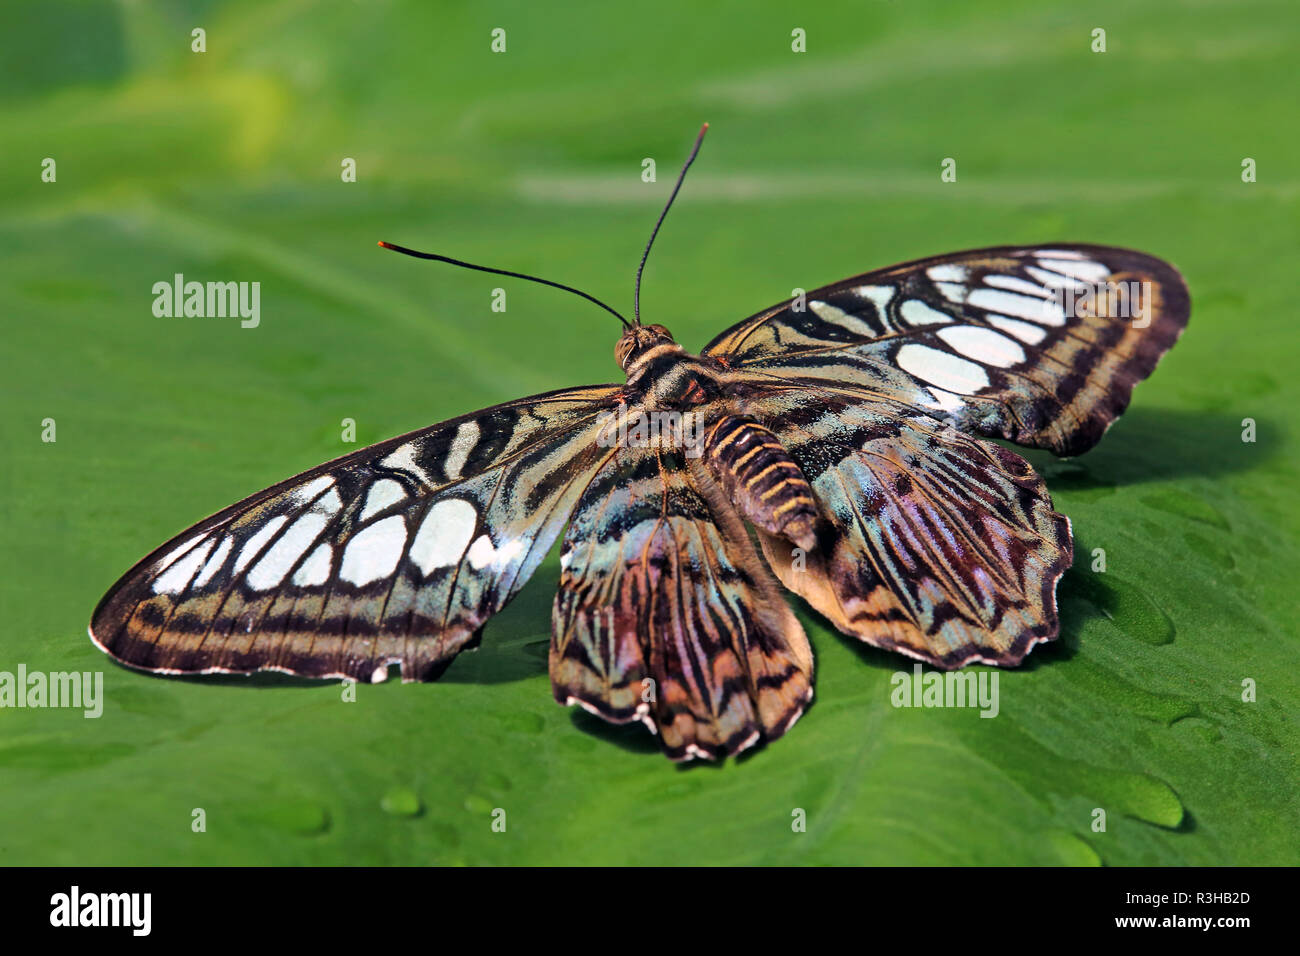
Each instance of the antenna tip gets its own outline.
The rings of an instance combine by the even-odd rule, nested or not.
[[[377,245],[382,248],[391,248],[387,242],[380,240],[382,241],[378,241]]]

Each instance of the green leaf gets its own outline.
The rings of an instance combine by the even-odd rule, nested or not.
[[[509,52],[491,54],[488,20],[459,8],[417,3],[303,5],[247,1],[160,15],[151,5],[9,4],[5,11],[0,283],[6,338],[0,366],[0,670],[103,672],[106,703],[97,720],[72,710],[0,708],[0,862],[7,864],[467,863],[678,864],[1297,864],[1299,678],[1295,584],[1300,571],[1294,290],[1297,190],[1293,8],[1109,3],[1103,10],[992,3],[821,5],[792,19],[787,5],[705,8],[673,1],[649,17],[606,4],[567,14],[520,3],[500,14]],[[817,702],[785,739],[724,766],[671,766],[642,728],[613,728],[552,703],[545,666],[554,559],[437,684],[342,687],[282,678],[167,680],[116,668],[84,636],[95,601],[136,559],[177,531],[240,497],[354,447],[521,394],[616,378],[610,316],[552,290],[399,258],[374,247],[380,238],[575,283],[618,306],[629,301],[636,258],[700,120],[713,129],[648,265],[642,310],[694,348],[734,321],[804,288],[916,256],[997,243],[1074,240],[1138,247],[1178,264],[1193,290],[1190,329],[1095,452],[1067,463],[1032,454],[1076,534],[1076,565],[1061,583],[1062,638],[998,677],[999,711],[893,707],[894,673],[912,674],[911,662],[846,641],[796,600],[817,655]],[[151,286],[174,276],[261,282],[261,321],[153,317]],[[1096,24],[1107,26],[1109,53],[1089,51]],[[808,53],[790,52],[792,26],[807,30]],[[206,28],[208,53],[189,52],[193,27]],[[660,181],[641,182],[643,158],[656,158]],[[957,159],[957,182],[939,181],[943,158]],[[1258,182],[1241,182],[1243,158],[1258,161]],[[489,309],[495,287],[507,288],[508,312]],[[343,418],[355,419],[358,445],[341,442]],[[358,182],[340,180],[345,157],[357,159]],[[57,182],[41,181],[43,158],[57,160]],[[57,442],[40,440],[45,418],[57,422]]]

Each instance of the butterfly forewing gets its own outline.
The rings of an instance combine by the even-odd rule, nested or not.
[[[1060,244],[1051,246],[997,247],[926,259],[850,278],[751,317],[715,339],[703,352],[732,366],[785,377],[862,388],[921,409],[970,433],[998,437],[1069,456],[1087,450],[1126,407],[1135,384],[1147,376],[1186,326],[1190,302],[1182,277],[1167,263],[1142,253],[1102,246]]]
[[[119,581],[98,606],[91,623],[92,640],[131,666],[169,673],[249,672],[268,668],[308,676],[382,680],[390,663],[400,663],[404,680],[433,680],[528,578],[559,533],[578,495],[606,452],[596,442],[600,413],[614,401],[615,386],[598,386],[550,393],[495,407],[361,450],[273,487],[215,515],[159,548]]]

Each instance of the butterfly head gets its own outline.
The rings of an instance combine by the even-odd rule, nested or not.
[[[627,329],[620,338],[615,348],[615,356],[621,368],[626,372],[634,361],[639,357],[655,347],[666,344],[675,344],[672,334],[663,325],[634,325]]]

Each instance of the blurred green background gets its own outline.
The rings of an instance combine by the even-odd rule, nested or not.
[[[51,1],[0,6],[0,311],[5,327],[0,373],[0,670],[104,670],[107,702],[100,720],[61,710],[0,710],[0,863],[644,863],[1237,864],[1297,862],[1297,406],[1297,10],[1294,2],[1021,2],[683,3],[120,2]],[[109,664],[84,635],[95,601],[135,560],[177,531],[250,492],[363,444],[526,393],[614,379],[616,324],[603,312],[553,290],[401,258],[375,248],[381,238],[577,284],[620,307],[629,306],[637,255],[700,121],[712,131],[648,267],[642,309],[691,348],[800,285],[806,288],[909,258],[987,244],[1072,240],[1135,246],[1178,264],[1193,291],[1191,328],[1097,450],[1073,462],[1032,455],[1076,531],[1077,565],[1061,583],[1063,638],[1001,677],[1001,714],[892,708],[890,676],[911,663],[845,642],[796,601],[818,656],[817,703],[788,737],[736,763],[681,769],[664,760],[641,728],[615,730],[552,704],[545,664],[554,558],[438,685],[366,685],[346,704],[338,687],[279,679],[171,681]],[[261,327],[244,331],[236,319],[154,318],[151,285],[180,271],[188,278],[261,281]],[[490,312],[490,289],[507,287],[509,311]],[[358,446],[340,442],[341,419],[356,419]],[[491,53],[490,30],[506,29],[507,52]],[[957,159],[957,183],[939,181],[945,157]],[[657,160],[659,182],[641,182],[645,157]],[[340,181],[345,157],[357,160],[358,182]],[[792,29],[806,30],[807,53],[791,52]],[[41,182],[43,158],[56,159],[57,182]],[[56,419],[57,443],[41,442],[43,419]],[[206,810],[207,832],[191,832],[192,809]],[[193,28],[206,29],[206,53],[191,52]],[[1090,571],[1094,548],[1106,549],[1107,572]],[[1258,182],[1242,183],[1244,158],[1257,161]],[[491,832],[493,809],[506,810],[507,832]],[[1106,53],[1092,53],[1093,29],[1106,29]],[[1257,442],[1242,442],[1242,419],[1256,421]]]

